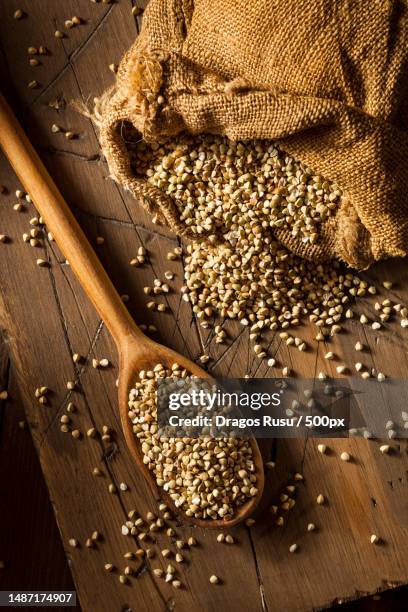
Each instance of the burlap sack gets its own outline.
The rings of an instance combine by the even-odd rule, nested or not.
[[[346,195],[336,215],[321,226],[321,238],[317,245],[306,245],[283,229],[275,232],[279,239],[297,254],[317,261],[337,257],[353,266],[362,268],[381,258],[406,255],[408,248],[408,113],[406,104],[408,84],[408,35],[407,0],[214,0],[151,0],[144,16],[142,32],[121,62],[114,88],[103,96],[96,111],[100,129],[100,141],[112,175],[152,212],[182,235],[187,233],[170,198],[151,185],[134,177],[120,130],[121,122],[127,119],[149,141],[181,132],[223,134],[232,139],[262,138],[275,140],[280,147],[341,187]]]

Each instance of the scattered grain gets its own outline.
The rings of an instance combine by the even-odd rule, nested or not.
[[[39,258],[36,260],[36,264],[40,267],[48,267],[49,265],[48,261],[45,260],[41,258]]]

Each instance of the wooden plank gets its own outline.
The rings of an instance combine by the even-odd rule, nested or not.
[[[2,324],[10,338],[13,362],[19,372],[19,386],[83,609],[111,610],[122,607],[144,610],[181,609],[215,610],[224,607],[249,610],[303,610],[327,606],[337,600],[356,597],[408,581],[406,522],[406,476],[408,461],[405,442],[395,454],[385,457],[378,452],[378,443],[358,440],[329,441],[333,453],[324,457],[316,450],[316,440],[289,440],[263,444],[265,453],[276,452],[277,468],[270,476],[255,528],[234,528],[237,546],[217,545],[215,534],[176,523],[177,534],[184,539],[193,532],[201,546],[185,553],[188,561],[177,568],[184,586],[179,592],[152,575],[151,567],[166,567],[158,550],[175,544],[162,534],[157,534],[149,544],[157,553],[149,563],[132,563],[136,574],[127,585],[120,585],[117,572],[107,575],[102,566],[108,561],[123,570],[125,550],[135,550],[138,543],[120,533],[128,511],[134,507],[143,515],[157,504],[135,468],[123,442],[116,402],[116,355],[113,343],[54,244],[45,239],[37,250],[26,245],[20,239],[36,209],[30,204],[24,214],[12,211],[17,184],[5,160],[0,161],[0,181],[10,190],[0,201],[0,225],[12,240],[1,247]],[[277,356],[277,368],[270,369],[253,355],[247,331],[231,321],[225,326],[230,336],[226,345],[216,345],[211,331],[200,328],[177,290],[182,283],[182,262],[167,262],[166,253],[178,240],[165,229],[155,226],[134,200],[109,179],[107,167],[100,156],[94,127],[68,104],[72,100],[87,102],[112,82],[109,64],[116,61],[138,33],[129,2],[94,5],[84,0],[58,5],[50,0],[36,0],[36,4],[11,1],[1,9],[0,32],[11,80],[29,133],[93,244],[100,235],[106,240],[97,250],[120,292],[129,295],[129,309],[137,322],[157,325],[157,339],[196,360],[204,350],[211,356],[210,366],[215,375],[266,377],[280,374],[282,365],[289,365],[298,376],[310,377],[323,370],[335,375],[334,365],[323,359],[325,347],[317,347],[311,327],[301,327],[298,334],[318,350],[302,353],[286,346],[275,333],[266,338],[269,354]],[[390,375],[406,377],[408,369],[401,329],[393,325],[388,333],[373,333],[354,320],[347,325],[348,332],[333,339],[329,346],[349,364],[355,361],[352,347],[358,334],[373,350],[363,356],[367,363]],[[168,300],[170,312],[164,316],[146,311],[143,287],[170,268],[177,274]],[[78,406],[71,423],[82,431],[107,424],[114,431],[112,444],[105,445],[99,438],[74,440],[70,434],[60,432],[60,420],[70,400]],[[296,503],[283,528],[277,527],[269,510],[297,470],[306,478],[298,487]],[[401,281],[395,292],[399,300],[408,302],[407,274],[402,265],[392,262],[369,271],[378,286],[388,274]],[[53,51],[36,73],[26,64],[26,46],[45,43]],[[87,24],[71,30],[61,42],[52,37],[53,30],[76,12]],[[128,263],[142,243],[149,253],[147,266],[136,270]],[[33,397],[34,389],[42,384],[50,387],[49,404],[41,407]],[[70,141],[50,130],[53,122],[79,135]],[[103,537],[94,549],[85,549],[84,542],[96,528]],[[92,368],[91,358],[108,357],[112,365],[104,371]],[[107,491],[108,482],[126,483],[130,489],[111,496]],[[38,73],[43,89],[27,90],[26,81]],[[51,260],[49,270],[36,267],[37,251]],[[27,11],[28,17],[17,24],[10,16],[17,7]],[[61,95],[67,104],[58,112],[47,104]],[[355,460],[348,465],[338,460],[342,450],[347,448]],[[209,588],[208,576],[214,573],[221,577],[224,584]],[[368,538],[374,531],[382,537],[382,546],[372,546]],[[320,491],[327,496],[328,504],[319,508],[314,500]],[[75,351],[87,357],[83,363],[74,366],[71,357]],[[81,541],[78,550],[67,546],[71,536]],[[90,472],[98,465],[105,476],[96,479]],[[288,550],[293,541],[299,544],[299,554],[290,554]],[[67,380],[77,380],[75,392],[66,390]],[[313,520],[319,529],[309,534],[305,526]]]
[[[9,396],[7,401],[0,402],[0,480],[2,487],[2,494],[0,498],[0,556],[5,568],[0,571],[0,589],[5,590],[31,589],[35,590],[48,589],[74,590],[71,574],[65,558],[48,493],[26,421],[13,367],[10,362],[7,341],[3,338],[0,342],[0,389],[8,391]],[[21,421],[25,426],[24,430],[20,426]],[[79,610],[79,605],[73,609]]]

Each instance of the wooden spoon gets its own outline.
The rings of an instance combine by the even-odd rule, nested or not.
[[[116,344],[119,355],[119,406],[122,425],[127,444],[140,469],[152,487],[155,494],[159,493],[173,511],[184,517],[188,522],[205,527],[218,528],[232,526],[246,519],[253,511],[258,503],[263,491],[264,481],[263,462],[256,440],[250,439],[256,471],[258,493],[246,503],[238,507],[233,518],[228,520],[196,519],[187,517],[184,512],[175,508],[174,503],[166,492],[156,486],[154,476],[143,462],[140,443],[134,434],[128,414],[128,404],[129,392],[136,382],[138,372],[143,369],[151,369],[158,363],[170,368],[175,361],[192,374],[201,378],[208,378],[208,374],[188,359],[148,338],[136,325],[83,232],[11,110],[4,97],[0,94],[0,145],[14,169],[22,184],[30,195],[36,207],[65,257],[69,260],[70,266],[109,330]]]

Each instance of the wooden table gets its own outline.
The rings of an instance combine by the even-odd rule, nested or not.
[[[120,533],[128,511],[157,512],[157,502],[135,468],[123,440],[118,414],[115,385],[117,366],[114,344],[53,241],[49,241],[45,232],[38,247],[29,246],[21,240],[36,212],[30,203],[20,213],[13,209],[19,184],[5,160],[0,161],[0,181],[8,190],[0,196],[0,232],[11,237],[8,243],[0,244],[1,323],[19,384],[12,388],[6,408],[13,411],[18,389],[41,464],[82,608],[94,612],[121,610],[230,610],[300,611],[329,606],[340,601],[374,593],[408,582],[407,443],[400,440],[391,455],[381,455],[378,441],[350,440],[329,441],[330,454],[319,454],[316,440],[284,440],[263,450],[276,460],[276,469],[268,473],[264,502],[253,528],[239,527],[232,530],[236,545],[217,544],[216,533],[174,523],[178,539],[194,535],[200,545],[185,552],[186,562],[176,567],[184,588],[176,590],[152,574],[151,568],[164,567],[159,548],[176,546],[159,532],[148,545],[157,552],[154,559],[128,563],[135,569],[126,586],[118,581],[119,572],[127,563],[123,553],[137,549],[137,541]],[[95,127],[69,104],[74,100],[88,103],[114,81],[109,65],[117,63],[138,32],[140,17],[132,16],[131,3],[123,0],[110,4],[68,0],[10,0],[0,6],[0,34],[2,42],[3,87],[40,154],[97,251],[121,294],[129,295],[128,307],[137,322],[157,325],[159,340],[196,360],[204,351],[211,355],[210,368],[215,375],[265,377],[280,374],[258,361],[249,347],[248,331],[228,323],[229,341],[224,345],[214,344],[211,332],[201,329],[177,289],[182,283],[182,262],[167,262],[166,253],[180,242],[164,228],[155,226],[135,201],[110,179],[108,169],[100,154]],[[329,347],[351,365],[355,362],[353,346],[358,338],[372,349],[363,355],[365,364],[393,376],[407,377],[408,369],[403,330],[394,322],[386,333],[362,326],[354,319]],[[270,336],[268,350],[300,376],[310,376],[329,367],[323,356],[328,347],[313,342],[313,330],[304,326],[298,333],[318,349],[301,354],[282,344],[278,335]],[[143,288],[170,268],[177,274],[168,298],[169,314],[157,316],[146,309]],[[403,261],[375,266],[367,275],[379,288],[384,277],[396,280],[393,299],[408,302],[408,271]],[[109,426],[114,432],[111,444],[84,436],[79,440],[60,430],[60,419],[71,401],[76,407],[70,426],[85,432],[91,427]],[[285,525],[279,528],[269,510],[298,471],[305,479],[297,484],[296,505],[285,517]],[[28,65],[27,47],[44,45],[50,50],[37,67]],[[128,264],[142,244],[148,251],[148,264],[137,270]],[[48,404],[42,406],[34,396],[36,387],[49,387]],[[78,135],[72,141],[51,130],[53,123]],[[69,30],[64,29],[64,21],[77,14],[84,23]],[[85,548],[85,542],[96,529],[102,534],[94,548]],[[92,368],[92,359],[109,358],[110,368]],[[217,574],[223,581],[217,587],[209,584],[209,575]],[[345,464],[338,456],[347,449],[354,461]],[[36,266],[38,256],[50,261],[49,269]],[[380,546],[369,543],[373,532],[382,537]],[[320,492],[328,499],[323,507],[314,502]],[[18,7],[27,13],[20,21],[12,17]],[[373,311],[372,299],[355,308]],[[107,574],[103,564],[112,562],[118,570]],[[78,352],[86,359],[75,365],[71,356]],[[107,492],[111,481],[119,487],[117,495]],[[288,553],[292,542],[300,545],[297,554]],[[41,86],[32,90],[26,85],[35,78]],[[67,33],[63,39],[54,38],[56,28]],[[315,522],[317,531],[307,533],[308,522]],[[68,539],[76,538],[81,546],[72,549]],[[93,477],[92,468],[99,467],[104,476]],[[74,391],[65,386],[70,379],[77,383]],[[127,483],[128,490],[120,491],[119,483]],[[97,244],[96,237],[104,237],[104,244]],[[17,429],[16,439],[25,432]]]

